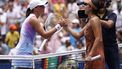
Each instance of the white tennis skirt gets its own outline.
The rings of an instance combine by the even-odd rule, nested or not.
[[[13,59],[12,62],[12,66],[17,67],[28,68],[32,68],[33,66],[32,60],[26,59]],[[24,52],[20,54],[23,55],[32,55],[32,54],[25,52],[27,53]]]

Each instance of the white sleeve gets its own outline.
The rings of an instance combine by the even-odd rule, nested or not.
[[[6,23],[7,19],[6,14],[3,14],[1,17],[1,22]]]

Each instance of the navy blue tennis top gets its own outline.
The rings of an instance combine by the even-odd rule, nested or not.
[[[110,20],[112,20],[114,22],[114,26],[112,28],[108,28],[104,26],[102,26],[102,30],[103,40],[105,46],[115,46],[113,45],[117,44],[116,37],[116,25],[117,15],[111,11],[106,11],[105,15],[103,16],[102,20],[107,20],[105,21]]]

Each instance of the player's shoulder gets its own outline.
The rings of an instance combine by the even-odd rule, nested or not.
[[[35,17],[31,17],[29,21],[32,22],[38,21],[39,20]]]
[[[90,19],[90,22],[95,23],[93,22],[97,22],[101,19],[98,18],[100,17],[94,16]]]
[[[117,16],[117,14],[112,10],[107,10],[107,13],[105,13],[109,16],[114,15],[112,16]]]
[[[33,25],[39,22],[40,21],[36,18],[38,17],[31,17],[29,21],[29,23]]]
[[[96,16],[95,16],[91,18],[90,21],[91,26],[96,26],[100,25],[100,18]]]

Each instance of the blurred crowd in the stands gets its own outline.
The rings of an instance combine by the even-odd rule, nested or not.
[[[9,54],[9,51],[15,47],[20,37],[20,33],[21,25],[23,22],[25,18],[26,8],[27,10],[27,5],[29,4],[30,0],[0,0],[0,54],[7,55],[5,54]],[[65,18],[69,18],[72,22],[70,25],[74,31],[79,32],[82,28],[80,26],[80,21],[79,21],[77,12],[79,8],[77,5],[77,2],[82,1],[84,0],[48,0],[49,2],[46,9],[45,10],[45,15],[41,16],[40,16],[39,20],[44,23],[49,13],[54,13],[59,16],[61,16]],[[85,38],[83,37],[79,40],[77,41],[72,35],[68,33],[63,30],[62,31],[58,33],[53,35],[48,41],[43,48],[41,52],[43,54],[49,53],[53,53],[60,52],[68,50],[79,49],[85,46]],[[117,35],[117,41],[118,43],[122,43],[122,10],[122,0],[113,0],[110,9],[113,10],[117,15],[117,21],[116,25]],[[35,53],[38,47],[39,49],[39,45],[40,47],[43,40],[43,38],[42,37],[38,35],[38,33],[37,32],[35,43],[34,42],[35,49]],[[56,18],[55,20],[57,20]]]

